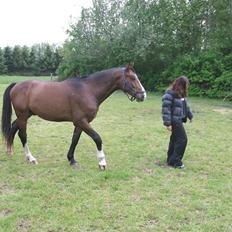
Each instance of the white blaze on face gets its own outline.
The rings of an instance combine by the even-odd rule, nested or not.
[[[144,93],[144,99],[146,99],[146,95],[147,97],[146,92],[138,77],[136,74],[134,74],[136,78],[140,85],[141,91],[145,92]]]

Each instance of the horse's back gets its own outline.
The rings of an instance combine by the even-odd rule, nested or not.
[[[57,87],[59,86],[59,83],[58,82],[54,82],[35,80],[27,80],[29,81],[25,81],[17,83],[12,89],[11,92],[11,99],[13,103],[17,105],[17,102],[20,102],[20,105],[22,105],[22,100],[25,104],[29,104],[32,99],[36,97],[41,98],[44,96],[48,97],[50,92],[56,91],[61,88]]]

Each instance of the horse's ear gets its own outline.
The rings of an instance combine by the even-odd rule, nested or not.
[[[127,71],[132,70],[133,70],[134,66],[134,62],[131,62],[126,65],[126,69]]]

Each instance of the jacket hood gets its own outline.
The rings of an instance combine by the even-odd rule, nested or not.
[[[165,92],[172,95],[173,97],[178,98],[179,98],[178,94],[174,91],[169,89]]]

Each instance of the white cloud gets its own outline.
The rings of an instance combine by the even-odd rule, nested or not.
[[[80,17],[81,7],[87,7],[91,6],[92,2],[91,0],[0,0],[0,47],[19,45],[26,45],[31,46],[32,44],[45,42],[52,43],[62,43],[67,37],[65,32],[68,28],[69,24],[71,21],[71,16],[75,18]]]

